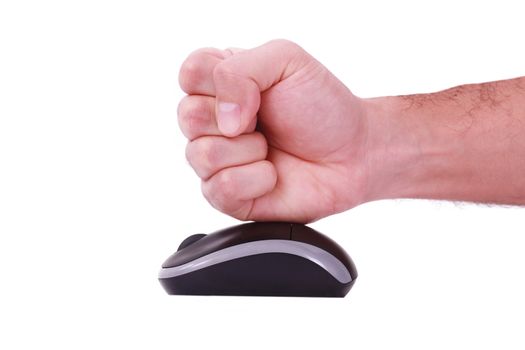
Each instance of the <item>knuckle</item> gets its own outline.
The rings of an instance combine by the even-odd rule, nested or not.
[[[274,45],[279,48],[288,51],[302,51],[302,48],[296,43],[287,39],[275,39],[271,41],[270,40],[269,44]]]
[[[236,191],[235,187],[235,183],[232,176],[230,171],[224,171],[219,174],[218,175],[217,183],[221,197],[225,199],[232,198],[233,198],[234,195]]]
[[[188,142],[185,149],[185,157],[186,159],[190,164],[193,167],[192,163],[194,158],[193,153],[193,142]]]
[[[217,181],[217,200],[221,208],[225,211],[230,211],[237,201],[239,194],[237,183],[231,171],[224,171],[219,174]]]
[[[230,207],[230,203],[235,201],[235,185],[230,173],[226,170],[215,175],[213,179],[207,184],[203,188],[203,192],[208,201],[216,208],[222,211],[226,211]]]
[[[223,207],[224,203],[221,202],[217,196],[215,189],[211,181],[202,181],[201,184],[201,189],[202,193],[205,198],[212,206],[213,207],[221,211],[225,210],[224,209]]]
[[[179,126],[185,136],[192,139],[208,120],[207,115],[208,112],[204,103],[201,102],[191,96],[187,96],[180,101],[178,108],[178,118]]]
[[[199,84],[199,82],[203,80],[202,72],[202,68],[205,63],[206,56],[205,58],[206,53],[201,50],[197,50],[189,55],[186,59],[181,66],[179,73],[179,84],[184,91],[192,91],[195,85]]]
[[[191,166],[192,166],[200,178],[208,178],[213,172],[217,165],[219,159],[218,154],[218,146],[211,137],[203,137],[193,141],[188,144],[186,152],[186,157]]]
[[[248,95],[254,94],[252,98],[256,96],[259,98],[259,88],[256,81],[248,77],[244,71],[240,67],[244,64],[234,58],[235,59],[222,61],[215,66],[212,73],[216,91],[219,91],[223,89],[234,89],[231,91],[240,90],[249,90],[245,93]]]
[[[205,180],[201,181],[201,191],[203,195],[208,202],[213,205],[212,194],[213,192],[209,181],[203,181]]]
[[[235,70],[235,66],[231,65],[227,61],[223,61],[215,66],[213,70],[213,76],[215,80],[219,80],[234,76],[238,75],[237,74]]]
[[[264,157],[266,157],[268,148],[268,146],[266,138],[263,134],[259,132],[255,132],[254,134],[256,142],[257,142],[257,149],[263,151],[264,155]]]
[[[187,92],[191,91],[193,86],[197,83],[198,77],[198,67],[194,62],[189,59],[187,59],[181,67],[179,74],[179,84],[182,89]]]
[[[205,137],[198,140],[198,153],[201,167],[201,171],[205,177],[211,172],[217,162],[217,146],[212,138]]]

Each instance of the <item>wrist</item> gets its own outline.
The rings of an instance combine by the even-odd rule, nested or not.
[[[521,79],[465,85],[434,93],[403,96],[374,98],[362,100],[363,109],[367,127],[367,140],[365,144],[365,158],[366,177],[363,201],[393,198],[420,198],[515,204],[523,204],[525,191],[523,145],[525,130],[523,123],[525,103]]]
[[[450,161],[453,160],[454,142],[440,125],[431,125],[432,119],[420,110],[412,109],[410,104],[403,96],[393,96],[367,99],[363,100],[368,126],[368,136],[366,161],[367,173],[367,181],[365,201],[399,198],[438,198],[443,192],[443,188],[451,185],[454,175],[450,173]]]

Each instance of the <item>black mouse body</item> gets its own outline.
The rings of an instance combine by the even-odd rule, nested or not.
[[[276,222],[254,222],[230,227],[207,235],[201,234],[190,236],[183,241],[177,251],[165,261],[159,274],[160,282],[168,294],[191,295],[226,295],[273,296],[344,297],[354,284],[357,274],[355,266],[348,254],[334,241],[309,227],[299,224]]]

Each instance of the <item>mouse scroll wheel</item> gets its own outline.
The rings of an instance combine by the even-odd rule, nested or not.
[[[201,234],[195,234],[188,237],[182,241],[177,250],[178,251],[187,247],[204,237],[207,235],[205,234],[199,233]]]

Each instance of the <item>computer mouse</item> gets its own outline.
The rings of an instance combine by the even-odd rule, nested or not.
[[[223,229],[210,234],[199,234],[190,236],[181,243],[177,251],[164,262],[158,277],[161,284],[168,294],[187,295],[291,296],[314,297],[344,297],[352,287],[357,277],[355,265],[349,255],[333,240],[311,228],[302,224],[279,222],[252,222]]]

